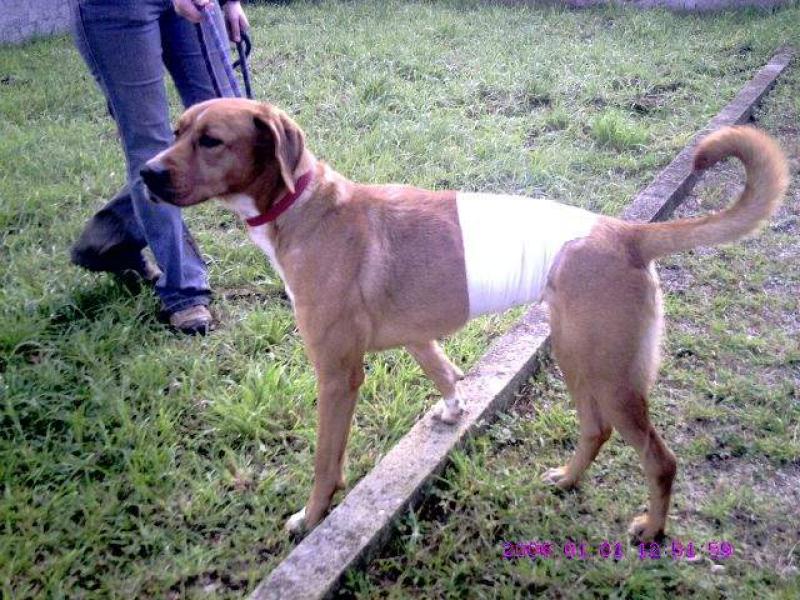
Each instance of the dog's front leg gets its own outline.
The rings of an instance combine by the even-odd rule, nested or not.
[[[364,380],[363,363],[363,352],[349,358],[329,360],[317,369],[318,387],[318,418],[313,490],[305,507],[289,519],[285,527],[290,533],[297,535],[309,530],[318,524],[329,509],[335,491],[345,488],[344,467],[346,445],[359,388]]]

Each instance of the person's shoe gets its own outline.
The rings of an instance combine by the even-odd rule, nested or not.
[[[172,327],[181,332],[188,335],[205,335],[213,329],[214,321],[209,309],[204,305],[194,305],[187,308],[175,312],[169,315],[169,323]]]

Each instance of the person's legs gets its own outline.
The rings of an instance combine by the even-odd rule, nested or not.
[[[169,0],[146,0],[115,2],[108,0],[80,0],[76,5],[75,31],[77,44],[106,95],[120,131],[127,160],[132,210],[140,229],[141,237],[133,226],[127,228],[131,240],[145,239],[163,272],[156,286],[165,311],[170,314],[192,306],[208,304],[210,295],[205,266],[183,223],[180,208],[152,202],[138,173],[144,162],[169,145],[172,139],[162,60],[162,42],[159,19],[164,12],[172,9]],[[123,214],[129,210],[124,200],[120,200],[113,212]]]
[[[155,283],[160,275],[159,271],[145,259],[142,250],[147,244],[142,230],[134,215],[130,191],[130,186],[126,183],[120,191],[86,223],[78,239],[70,248],[70,258],[72,263],[91,271],[121,274],[131,270],[150,283]],[[91,74],[100,88],[104,90],[103,83],[82,30],[77,2],[73,1],[73,39]],[[106,99],[107,109],[110,117],[115,118],[110,102]]]

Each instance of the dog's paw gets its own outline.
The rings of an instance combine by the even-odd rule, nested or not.
[[[658,524],[652,522],[647,513],[634,517],[627,531],[635,543],[639,543],[656,541],[658,542],[664,539],[664,523]]]
[[[305,516],[306,512],[305,507],[291,516],[287,521],[284,527],[286,533],[293,537],[300,537],[306,532],[306,521]]]
[[[457,423],[462,414],[466,411],[460,398],[456,397],[448,400],[444,400],[442,408],[435,414],[437,418],[444,423],[452,425]]]
[[[543,482],[557,487],[564,490],[570,489],[576,485],[575,481],[568,473],[567,466],[562,466],[560,467],[548,469],[541,477]]]

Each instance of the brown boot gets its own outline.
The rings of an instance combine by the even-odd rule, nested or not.
[[[214,320],[207,306],[203,305],[195,305],[175,312],[169,315],[169,323],[172,327],[181,332],[188,335],[205,335],[214,328]]]

